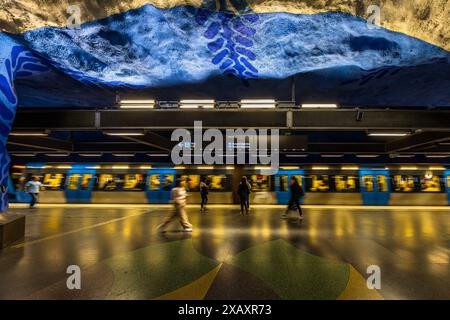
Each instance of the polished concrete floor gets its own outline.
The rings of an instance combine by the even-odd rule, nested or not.
[[[25,241],[0,251],[0,299],[450,299],[450,209],[417,208],[396,208],[306,207],[304,220],[300,223],[294,220],[280,220],[283,207],[253,207],[250,216],[242,217],[235,207],[211,207],[207,213],[200,213],[196,207],[189,207],[188,212],[195,229],[192,234],[182,233],[177,223],[172,224],[167,233],[159,234],[155,228],[171,210],[169,206],[151,207],[48,206],[31,210],[20,208],[10,209],[14,213],[25,213],[27,217]],[[66,269],[70,265],[78,265],[81,269],[81,290],[68,290]],[[380,266],[381,273],[381,290],[369,290],[366,285],[367,268],[372,265]]]

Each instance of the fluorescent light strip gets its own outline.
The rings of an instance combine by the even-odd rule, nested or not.
[[[155,104],[155,100],[154,99],[144,100],[134,100],[128,99],[126,100],[121,100],[120,103],[123,104]]]
[[[381,156],[377,155],[356,155],[356,157],[361,158],[377,158]]]
[[[70,165],[61,165],[56,167],[58,169],[70,169],[73,167]]]
[[[274,104],[243,104],[242,103],[241,108],[246,109],[265,109],[263,108],[271,109],[276,108],[276,105]]]
[[[106,135],[115,136],[143,136],[146,135],[142,132],[105,132]]]
[[[152,157],[167,157],[170,155],[168,154],[147,154],[147,156]]]
[[[54,154],[45,154],[46,156],[51,157],[66,157],[70,156],[68,153],[64,154],[60,154],[56,153]]]
[[[306,154],[300,155],[302,154],[296,155],[292,154],[288,154],[287,156],[286,154],[286,157],[293,158],[304,158],[309,156]]]
[[[89,166],[87,167],[85,168],[87,169],[101,169],[101,166]]]
[[[202,170],[212,170],[215,168],[212,166],[198,166],[197,169]]]
[[[48,134],[44,132],[12,132],[8,135],[13,136],[48,136]]]
[[[147,170],[152,169],[152,166],[148,165],[144,165],[140,166],[140,170],[141,169]]]
[[[114,170],[128,169],[131,168],[127,165],[122,165],[124,166],[118,165],[116,166],[112,166],[113,171]]]
[[[414,166],[412,167],[402,166],[404,167],[400,167],[400,170],[410,171],[419,170],[419,168]]]
[[[241,99],[241,104],[274,104],[277,102],[273,99],[243,99],[242,101]]]
[[[325,109],[333,109],[338,108],[338,105],[336,104],[302,104],[301,107],[304,108],[308,108]]]
[[[427,158],[447,158],[450,156],[446,155],[426,155]]]
[[[120,105],[120,108],[123,109],[154,109],[155,105]]]
[[[416,156],[414,155],[397,155],[394,157],[399,158],[412,158]]]
[[[313,165],[312,170],[329,170],[329,167],[325,166],[314,166]]]
[[[370,132],[369,131],[368,136],[379,137],[404,137],[410,135],[410,133],[408,132]]]
[[[26,153],[20,154],[21,153],[17,154],[12,154],[13,156],[20,157],[34,157],[37,155],[35,154],[30,154]]]
[[[344,155],[338,154],[336,155],[330,154],[326,155],[321,155],[321,157],[326,158],[340,158],[344,157]]]
[[[208,100],[181,100],[180,103],[180,108],[183,109],[195,109],[199,108],[206,109],[213,109],[215,106],[215,101],[210,99]]]
[[[429,167],[429,170],[440,171],[444,171],[447,169],[444,167],[440,167],[433,166]]]
[[[113,156],[120,157],[132,157],[135,155],[133,154],[113,154]]]
[[[359,167],[357,166],[343,166],[342,165],[341,170],[359,170]]]
[[[211,104],[212,105],[193,105],[195,104],[191,105],[189,104],[185,105],[181,104],[183,105],[180,105],[180,109],[200,109],[198,108],[205,109],[214,109],[215,105]]]
[[[79,154],[80,156],[85,157],[100,157],[104,154]]]
[[[208,105],[213,104],[213,105],[215,104],[215,100],[210,100],[206,99],[208,100],[182,100],[181,99],[180,104],[188,104],[201,105],[206,104]]]
[[[247,109],[251,109],[270,108],[275,108],[276,106],[276,101],[273,99],[243,99],[245,100],[241,100],[241,108]]]

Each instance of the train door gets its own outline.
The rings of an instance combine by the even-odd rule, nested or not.
[[[363,199],[363,203],[366,205],[388,205],[390,196],[389,171],[387,170],[361,170],[360,174],[361,184],[361,191]]]
[[[94,184],[95,170],[73,169],[68,171],[67,176],[68,176],[66,184],[65,195],[68,203],[90,203],[92,198],[92,192]]]
[[[153,169],[148,171],[147,186],[147,196],[149,203],[162,204],[169,203],[170,199],[170,194],[172,189],[175,185],[176,173],[176,169]]]
[[[446,170],[444,176],[446,188],[446,190],[448,197],[448,203],[450,206],[450,170]]]
[[[306,192],[305,187],[305,183],[304,170],[279,170],[278,174],[275,177],[275,190],[278,204],[287,204],[289,200],[290,196],[290,180],[292,176],[298,177],[297,178],[304,191]]]

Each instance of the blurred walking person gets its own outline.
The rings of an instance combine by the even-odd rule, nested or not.
[[[40,188],[45,185],[40,182],[38,177],[34,176],[32,179],[25,184],[25,192],[31,195],[31,200],[29,208],[31,209],[34,208],[39,199]]]
[[[241,212],[241,215],[248,215],[249,211],[249,200],[251,189],[246,177],[244,175],[241,179],[241,183],[239,184],[238,191],[238,195],[240,199]]]
[[[158,230],[161,232],[164,232],[165,228],[170,222],[176,218],[178,218],[181,225],[182,225],[184,232],[192,232],[192,224],[189,222],[187,214],[185,209],[186,205],[187,193],[185,187],[185,181],[180,179],[176,180],[176,187],[172,189],[171,194],[171,199],[174,205],[174,210],[166,219],[163,223],[158,226]]]
[[[205,177],[203,177],[201,182],[200,185],[201,204],[201,212],[206,211],[206,205],[208,201],[209,185],[208,187],[207,181]]]
[[[298,210],[300,220],[301,219],[303,219],[303,214],[300,203],[301,199],[304,195],[304,193],[303,189],[299,183],[299,182],[297,178],[298,177],[292,176],[290,182],[290,190],[291,194],[286,212],[282,215],[282,218],[287,218],[290,210]]]

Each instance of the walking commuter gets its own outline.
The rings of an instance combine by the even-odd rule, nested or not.
[[[29,208],[31,209],[34,208],[39,199],[40,188],[45,185],[40,182],[38,177],[34,176],[32,179],[25,184],[25,192],[31,195],[31,200]]]
[[[240,199],[241,212],[241,215],[248,215],[249,211],[249,200],[251,189],[248,182],[246,177],[244,175],[241,179],[241,183],[239,184],[238,191],[238,195]]]
[[[172,189],[171,194],[171,199],[174,205],[174,209],[172,213],[167,217],[163,223],[158,226],[158,231],[164,232],[165,227],[173,220],[176,218],[178,218],[185,232],[192,232],[192,224],[189,222],[187,214],[185,210],[186,205],[187,193],[185,187],[185,181],[180,179],[176,180],[176,187]]]
[[[286,212],[284,213],[282,217],[285,218],[287,217],[290,210],[298,210],[300,219],[303,219],[303,213],[300,205],[300,201],[303,196],[304,196],[304,192],[303,189],[299,183],[299,182],[297,178],[298,177],[292,176],[290,182],[290,190],[291,194]]]
[[[201,211],[205,211],[206,209],[206,205],[208,201],[208,197],[209,189],[206,178],[204,177],[203,177],[201,182],[200,185],[201,204]]]

